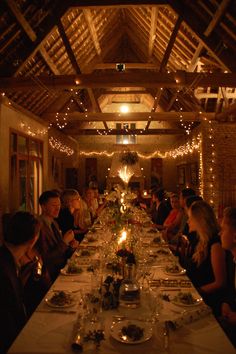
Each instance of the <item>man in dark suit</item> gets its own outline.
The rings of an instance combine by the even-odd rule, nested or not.
[[[63,236],[56,221],[54,219],[58,217],[61,205],[60,197],[57,192],[53,191],[46,191],[41,194],[39,201],[42,211],[42,213],[39,218],[41,226],[40,233],[40,237],[36,245],[39,251],[43,258],[44,263],[50,274],[52,280],[55,280],[59,273],[60,269],[64,267],[68,258],[72,255],[78,244],[74,237],[74,233],[72,230],[68,230]]]
[[[4,243],[0,248],[0,329],[0,353],[5,353],[20,331],[23,327],[27,320],[27,316],[23,300],[23,285],[21,279],[21,260],[33,246],[37,240],[40,226],[38,220],[31,214],[27,212],[18,212],[12,216],[6,231]]]

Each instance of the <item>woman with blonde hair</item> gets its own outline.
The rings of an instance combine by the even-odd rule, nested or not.
[[[81,204],[82,204],[80,195],[78,191],[74,189],[67,189],[62,192],[61,197],[62,207],[59,214],[57,221],[62,232],[62,234],[66,233],[69,230],[73,230],[77,241],[81,242],[87,230],[82,230],[79,225],[78,223],[77,225],[78,220],[77,216],[81,208]]]
[[[226,270],[225,253],[221,245],[219,234],[219,227],[212,207],[204,201],[196,201],[190,207],[188,212],[189,220],[188,218],[189,230],[191,232],[195,231],[197,234],[198,241],[194,250],[191,261],[188,266],[187,273],[194,285],[202,296],[204,301],[210,306],[217,315],[220,309],[220,304],[222,300],[223,294],[226,288]]]

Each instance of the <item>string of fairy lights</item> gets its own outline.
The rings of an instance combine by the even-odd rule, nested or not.
[[[200,193],[203,194],[204,186],[203,177],[202,179],[203,170],[202,137],[200,133],[196,137],[184,144],[174,149],[164,152],[157,150],[149,154],[143,154],[139,152],[137,153],[140,158],[144,159],[148,159],[156,157],[165,158],[171,158],[175,159],[190,154],[197,151],[199,154],[199,171]],[[210,176],[209,178],[208,192],[210,195],[210,204],[214,204],[216,193],[215,188],[216,168],[215,164],[216,158],[216,152],[214,140],[214,131],[212,121],[207,119],[202,112],[199,112],[203,120],[208,122],[207,134],[208,144],[211,150],[210,155],[210,166],[208,166]],[[68,156],[72,156],[75,150],[57,138],[50,136],[49,139],[49,144],[51,148],[67,155]],[[48,131],[52,126],[52,124],[46,129],[32,128],[29,124],[24,121],[20,121],[20,128],[24,130],[27,134],[33,137],[46,135]],[[102,152],[93,151],[89,152],[81,151],[79,156],[101,156],[112,157],[115,152],[100,151]],[[65,111],[65,116],[57,120],[58,113],[56,116],[56,124],[59,129],[63,129],[67,123],[67,113]],[[86,116],[87,109],[83,105],[83,101],[78,101],[84,111]],[[70,111],[70,106],[73,102],[72,98],[66,108],[66,111]],[[78,95],[78,91],[76,91],[74,95]],[[0,94],[4,97],[5,93]],[[7,104],[11,105],[10,100]]]
[[[208,190],[209,196],[209,201],[211,205],[213,205],[215,201],[216,193],[216,187],[215,183],[216,177],[216,150],[214,138],[214,130],[212,121],[210,120],[204,119],[208,122],[207,133],[207,138],[208,140],[207,145],[210,149],[210,153],[208,166],[209,176],[208,180],[209,180]]]
[[[191,141],[172,150],[164,152],[157,150],[149,154],[143,154],[139,152],[137,152],[137,154],[140,158],[145,159],[150,159],[155,157],[166,158],[173,158],[182,157],[185,155],[191,154],[195,151],[200,151],[202,138],[201,140],[201,134],[199,133],[196,138],[195,136]],[[105,150],[100,152],[96,151],[87,152],[85,151],[80,151],[80,155],[88,157],[92,156],[107,157],[111,157],[117,152],[109,152]]]
[[[51,136],[49,139],[49,143],[52,149],[60,151],[62,153],[64,153],[68,156],[72,156],[74,153],[74,149],[71,148],[65,144],[63,144],[60,140],[55,138]]]

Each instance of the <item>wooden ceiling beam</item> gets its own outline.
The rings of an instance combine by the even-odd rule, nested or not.
[[[221,42],[220,37],[212,34],[208,37],[203,33],[202,28],[202,21],[200,21],[189,4],[188,0],[168,0],[170,5],[182,18],[191,29],[202,44],[211,54],[217,61],[219,61],[224,68],[233,72],[236,72],[236,63],[234,59],[234,54],[229,48],[225,48]]]
[[[83,11],[87,25],[91,35],[94,45],[95,49],[99,58],[100,56],[101,58],[102,54],[101,47],[100,46],[97,34],[93,21],[91,13],[92,12],[88,9],[84,9]]]
[[[15,1],[13,0],[5,0],[7,5],[11,12],[14,16],[19,24],[30,39],[33,43],[37,38],[36,34],[28,22],[20,11]]]
[[[72,0],[70,1],[70,5],[71,7],[88,8],[90,7],[95,8],[104,8],[102,7],[111,8],[115,8],[113,7],[120,8],[126,8],[131,7],[131,8],[135,6],[140,7],[149,5],[150,6],[164,5],[168,4],[168,0],[115,0],[99,0],[99,2],[96,0]]]
[[[159,71],[162,72],[163,72],[167,64],[172,50],[182,21],[181,17],[178,17],[171,35],[168,45],[164,54],[164,56],[160,65],[160,67]],[[155,95],[154,104],[152,110],[152,111],[156,111],[156,109],[161,99],[161,98],[163,91],[161,88],[159,88]],[[150,121],[148,121],[147,126],[148,129],[150,125]]]
[[[182,18],[180,17],[178,17],[177,22],[176,20],[175,26],[171,34],[171,36],[163,58],[160,67],[160,72],[164,70],[167,64],[172,50],[178,33],[180,26],[182,22]]]
[[[69,0],[65,2],[60,0],[56,0],[53,4],[53,6],[51,10],[51,14],[46,17],[45,18],[40,25],[41,31],[37,35],[37,39],[33,42],[29,42],[27,46],[26,44],[24,52],[21,52],[21,56],[19,58],[19,66],[16,68],[12,63],[11,67],[8,63],[7,67],[7,71],[4,65],[0,71],[7,72],[8,72],[8,75],[13,75],[17,76],[21,71],[24,67],[28,60],[30,60],[42,46],[44,41],[56,25],[57,18],[61,18],[68,8],[70,3]]]
[[[75,73],[80,74],[81,72],[75,56],[70,44],[69,40],[65,32],[64,27],[60,18],[59,20],[58,18],[57,23],[58,29],[64,45],[66,49],[67,54],[69,58],[75,72]]]
[[[198,122],[203,119],[203,115],[199,114],[199,112],[152,112],[154,113],[146,112],[135,112],[123,114],[119,113],[102,113],[100,112],[96,113],[86,112],[82,113],[78,112],[72,112],[67,114],[68,121],[77,121],[79,122],[84,121],[88,122],[92,121],[97,122],[114,122],[112,121],[119,122],[128,122],[147,121],[151,114],[152,118],[152,121],[179,121],[181,113],[182,121],[193,121]],[[51,122],[55,120],[55,113],[43,114],[42,118]],[[204,117],[206,117],[213,120],[215,115],[214,113],[204,113]],[[57,116],[59,119],[64,117],[64,113],[59,113]]]
[[[215,13],[212,19],[204,33],[204,35],[208,37],[215,27],[220,21],[226,10],[230,2],[230,0],[223,0],[220,4]],[[188,68],[188,71],[194,71],[197,64],[197,61],[201,52],[203,48],[203,44],[201,43],[200,42],[195,52],[190,64]]]
[[[126,87],[133,87],[156,88],[163,87],[180,89],[188,87],[194,88],[195,87],[235,87],[236,79],[236,73],[191,73],[182,71],[178,71],[175,73],[158,73],[150,72],[128,73],[124,72],[120,73],[108,73],[104,75],[89,74],[71,75],[41,76],[37,76],[38,85],[35,84],[35,80],[29,77],[15,77],[11,78],[7,77],[1,77],[0,84],[0,91],[25,90],[41,90],[41,85],[50,90],[72,89],[97,88]]]
[[[181,135],[185,134],[185,131],[182,129],[152,129],[146,130],[144,129],[124,130],[108,129],[110,130],[98,129],[83,129],[69,128],[65,128],[64,130],[67,134],[72,135],[176,135],[180,134]]]
[[[109,90],[100,92],[100,96],[105,95],[131,95],[150,94],[150,92],[149,92],[144,89],[139,89],[141,90],[125,90],[127,91]]]
[[[152,7],[151,10],[151,21],[149,37],[148,52],[149,61],[151,59],[153,52],[154,45],[156,37],[157,20],[158,16],[158,7]]]
[[[152,63],[123,63],[125,66],[125,70],[133,69],[150,70],[155,70],[159,69],[157,65]],[[93,70],[103,70],[112,69],[116,70],[116,64],[118,63],[99,63],[94,66]]]
[[[57,67],[54,63],[53,61],[43,46],[40,49],[40,53],[43,58],[50,69],[54,75],[60,75],[60,72]]]

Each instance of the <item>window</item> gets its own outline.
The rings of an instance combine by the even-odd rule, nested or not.
[[[24,135],[12,132],[10,134],[10,206],[11,210],[26,210],[31,212],[38,213],[38,198],[42,191],[42,179],[43,157],[43,143],[40,141]]]
[[[116,143],[119,144],[136,144],[136,137],[133,133],[132,135],[117,135],[116,138]],[[119,130],[135,130],[136,128],[136,123],[117,123],[116,125],[116,129]]]

